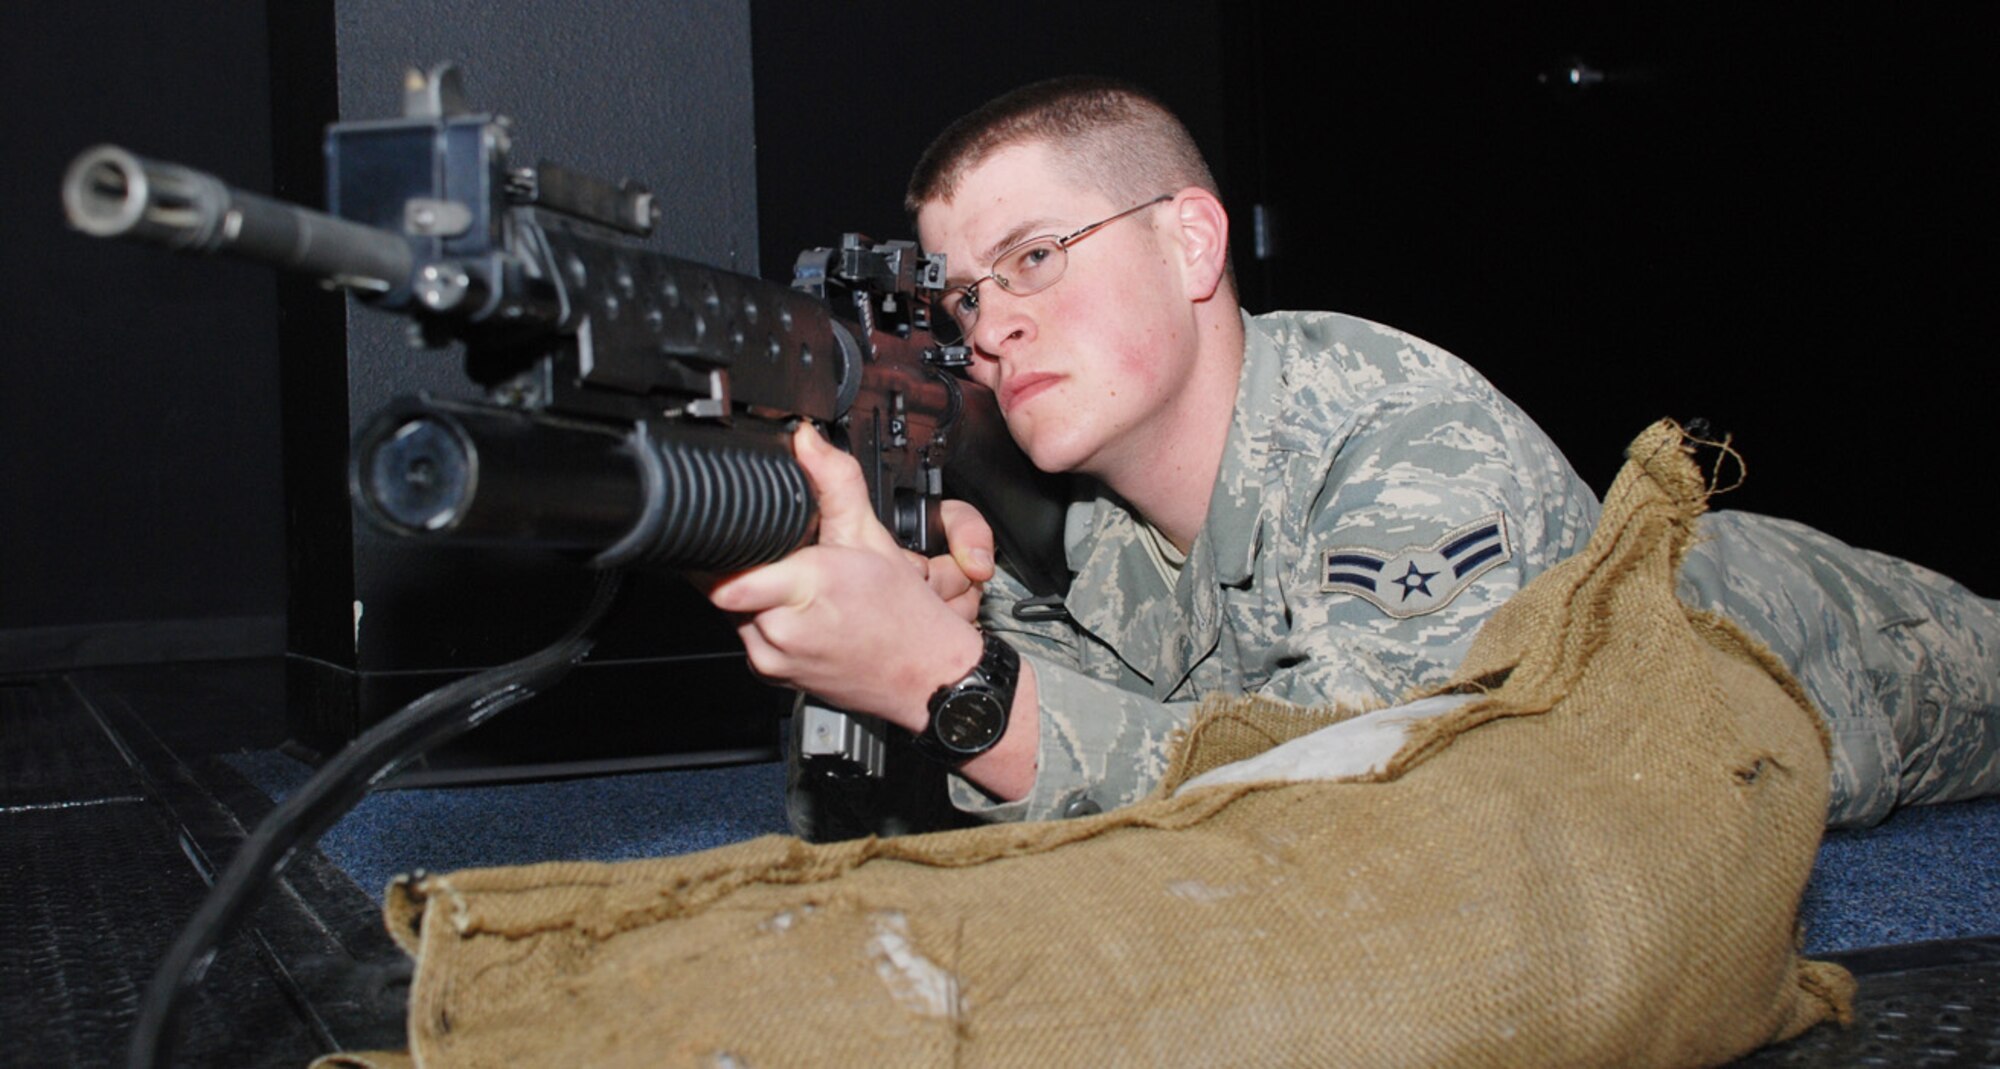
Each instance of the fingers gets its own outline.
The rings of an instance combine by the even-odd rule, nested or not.
[[[765,639],[761,630],[754,619],[747,619],[737,625],[737,633],[745,649],[746,658],[753,671],[761,678],[775,682],[782,682],[785,660],[781,651]]]
[[[781,561],[724,578],[709,592],[715,606],[733,615],[751,668],[764,678],[809,691],[841,707],[886,718],[914,731],[922,728],[927,697],[967,659],[977,660],[977,633],[954,608],[940,601],[911,567],[912,559],[848,547],[820,545],[803,548]]]
[[[808,547],[782,560],[723,577],[706,591],[710,601],[725,612],[750,615],[781,607],[801,608],[811,603],[813,592],[812,548]]]
[[[976,622],[984,588],[972,582],[960,572],[948,556],[935,559],[927,577],[929,586],[937,598],[945,603],[959,618],[969,622]]]
[[[975,585],[969,587],[957,596],[944,599],[947,607],[959,618],[968,623],[977,624],[983,599],[983,588]]]
[[[808,547],[778,562],[728,576],[709,591],[710,601],[718,608],[733,615],[753,669],[768,679],[786,679],[794,666],[793,648],[826,621],[816,614],[829,567],[838,567],[820,547]]]
[[[885,552],[900,552],[900,548],[876,516],[861,467],[852,457],[836,448],[811,425],[802,423],[793,434],[794,455],[813,486],[821,513],[819,541],[823,544],[850,546]]]
[[[901,547],[877,518],[860,465],[850,456],[836,448],[808,424],[801,424],[794,433],[793,441],[796,458],[815,488],[820,510],[820,543],[900,552]],[[951,560],[969,583],[983,583],[993,577],[995,537],[990,525],[974,507],[962,501],[948,500],[941,504],[940,513]]]
[[[964,502],[952,500],[941,503],[941,516],[949,553],[931,560],[926,573],[930,587],[960,618],[970,622],[976,621],[985,583],[993,577],[995,570],[993,555],[994,536],[990,526],[976,509]]]
[[[903,548],[877,518],[860,464],[831,444],[812,427],[803,424],[793,434],[795,457],[816,491],[820,510],[819,539],[820,546],[855,548],[905,560],[960,620],[975,621],[980,604],[981,586],[995,575],[993,531],[980,512],[962,501],[943,501],[939,512],[949,553],[932,559]],[[796,605],[810,594],[777,584],[799,581],[798,575],[781,572],[761,575],[755,582],[735,585],[728,581],[710,591],[717,605],[729,611],[755,613],[781,605]],[[721,593],[723,586],[733,587],[728,594]]]

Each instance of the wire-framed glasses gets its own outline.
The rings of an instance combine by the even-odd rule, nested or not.
[[[954,323],[963,337],[968,337],[977,322],[980,308],[978,287],[990,281],[1014,296],[1026,296],[1045,290],[1060,280],[1066,268],[1069,246],[1111,223],[1172,199],[1174,194],[1162,195],[1061,236],[1045,235],[1029,238],[1009,248],[996,257],[987,274],[971,282],[946,289],[936,300],[936,306],[946,313],[946,321],[937,325],[947,328]]]

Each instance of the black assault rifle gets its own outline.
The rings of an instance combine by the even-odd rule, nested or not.
[[[944,551],[938,508],[947,493],[974,503],[993,523],[1001,559],[1039,595],[1061,590],[1059,498],[1009,442],[990,392],[952,373],[968,355],[931,337],[928,296],[943,285],[944,262],[906,242],[875,244],[857,235],[801,255],[791,287],[667,256],[644,245],[663,209],[648,190],[551,165],[517,166],[507,119],[468,109],[454,68],[411,76],[401,119],[337,123],[327,129],[327,214],[233,189],[207,174],[100,145],[75,159],[62,185],[69,221],[92,236],[138,239],[193,253],[225,253],[317,276],[377,308],[410,317],[426,345],[463,344],[466,374],[485,391],[481,402],[405,397],[370,419],[352,443],[348,487],[358,513],[381,531],[434,542],[541,547],[573,554],[611,575],[624,566],[725,572],[781,558],[811,537],[816,505],[786,441],[791,422],[810,418],[860,461],[879,518],[903,545],[930,555]],[[142,1008],[131,1055],[141,1065],[163,1052],[174,993],[198,981],[208,954],[300,838],[316,837],[395,764],[550,684],[588,651],[586,624],[565,645],[425,697],[360,738],[316,776],[340,783],[296,793],[253,834],[165,962]],[[893,815],[942,783],[917,765],[882,779],[901,742],[880,727],[802,702],[793,751],[819,812],[804,817],[822,836],[912,829]],[[449,705],[457,723],[433,728],[396,727],[419,711],[435,722]]]
[[[880,521],[909,549],[942,552],[938,510],[948,488],[992,519],[1002,557],[1040,595],[1060,590],[1060,512],[1053,493],[1008,440],[990,392],[948,371],[968,362],[965,348],[940,344],[928,332],[928,294],[943,286],[944,262],[906,242],[872,243],[858,235],[800,255],[791,287],[664,255],[643,245],[663,209],[645,187],[612,183],[549,163],[515,166],[508,120],[466,107],[456,70],[448,64],[410,81],[403,118],[333,124],[326,135],[329,215],[233,189],[211,175],[100,145],[76,158],[62,189],[71,224],[92,235],[149,241],[187,252],[229,254],[324,278],[377,308],[411,317],[428,345],[464,344],[466,374],[486,391],[484,403],[405,397],[371,419],[353,441],[349,485],[358,514],[381,531],[436,542],[543,547],[575,554],[593,564],[726,572],[781,558],[810,537],[816,508],[786,441],[788,421],[811,418],[861,462]],[[880,733],[809,707],[803,718],[803,754],[840,758],[879,778],[884,768]]]

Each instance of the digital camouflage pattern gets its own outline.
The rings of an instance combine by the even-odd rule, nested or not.
[[[1721,511],[1703,517],[1701,536],[1683,564],[1678,592],[1685,603],[1719,612],[1758,638],[1786,662],[1820,709],[1833,737],[1829,825],[1860,826],[1880,822],[1895,806],[1965,799],[2000,792],[2000,604],[1977,596],[1956,582],[1908,561],[1851,547],[1802,524],[1749,513]]]
[[[1254,693],[1299,704],[1381,705],[1449,676],[1487,615],[1533,577],[1584,544],[1597,517],[1597,500],[1546,435],[1478,373],[1452,355],[1407,334],[1354,317],[1322,313],[1281,313],[1246,319],[1246,354],[1230,436],[1207,519],[1172,590],[1147,553],[1142,525],[1122,502],[1105,494],[1072,506],[1066,542],[1075,576],[1066,603],[1073,623],[1023,624],[1008,613],[1022,591],[1001,576],[988,586],[981,625],[1007,635],[1036,667],[1042,722],[1038,780],[1029,798],[997,806],[955,780],[956,801],[995,819],[1042,819],[1128,804],[1148,792],[1165,769],[1170,738],[1208,693]],[[1372,577],[1376,589],[1359,591],[1354,575]]]
[[[1330,312],[1245,316],[1246,352],[1236,412],[1206,523],[1172,589],[1148,553],[1140,520],[1108,492],[1072,505],[1065,542],[1075,579],[1065,603],[1072,621],[1022,623],[1009,610],[1027,592],[1003,574],[988,584],[981,625],[1008,636],[1037,670],[1041,724],[1038,780],[1028,798],[1000,805],[954,777],[953,800],[989,819],[1051,819],[1126,805],[1146,795],[1164,771],[1171,737],[1209,693],[1252,693],[1302,705],[1382,706],[1450,676],[1484,618],[1529,580],[1584,545],[1597,519],[1597,499],[1534,422],[1467,364],[1428,343],[1379,324]],[[1704,517],[1705,540],[1690,553],[1680,584],[1684,601],[1720,611],[1759,638],[1792,667],[1826,715],[1835,744],[1831,822],[1872,824],[1897,804],[1963,798],[2000,790],[2000,611],[1951,581],[1907,562],[1851,548],[1799,524],[1721,511]]]

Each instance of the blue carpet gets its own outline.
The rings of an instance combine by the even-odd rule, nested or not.
[[[372,795],[321,840],[321,852],[378,900],[392,876],[420,868],[435,872],[551,860],[622,860],[673,855],[785,831],[782,764],[772,763],[704,770],[660,772],[526,784],[390,791]],[[2000,935],[2000,797],[1975,802],[1904,810],[1874,829],[1827,833],[1801,907],[1808,954],[1924,941]],[[305,781],[311,769],[288,757],[267,751],[232,755],[230,763],[268,795],[279,799]]]
[[[682,770],[492,786],[397,790],[373,793],[322,838],[318,848],[379,902],[392,877],[420,868],[432,872],[553,860],[628,860],[674,855],[786,831],[783,764],[767,763],[702,770]],[[309,766],[271,750],[231,755],[227,761],[273,800],[282,799],[311,775]]]
[[[1826,833],[1801,908],[1809,952],[1823,952],[1944,939],[2000,935],[2000,796],[1971,802],[1903,809],[1875,828]]]

